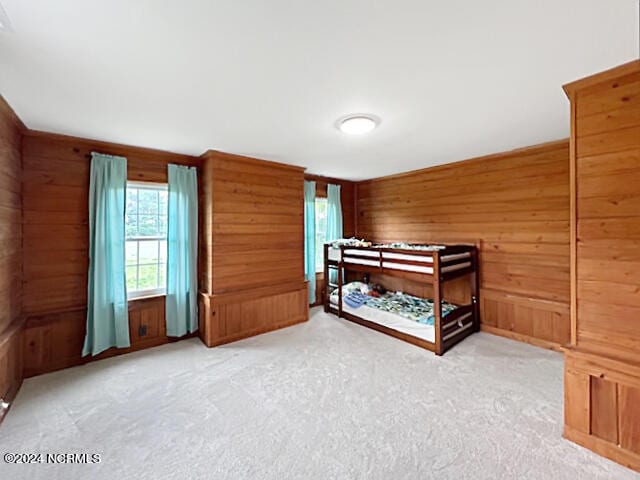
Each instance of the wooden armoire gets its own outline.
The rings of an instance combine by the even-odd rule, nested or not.
[[[570,185],[571,195],[571,263],[572,341],[565,353],[565,437],[602,455],[636,470],[640,470],[640,61],[635,61],[564,86],[571,103]]]

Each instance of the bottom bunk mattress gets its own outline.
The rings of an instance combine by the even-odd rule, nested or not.
[[[385,302],[385,298],[375,299],[367,303],[355,308],[349,305],[343,300],[343,311],[379,325],[431,342],[435,342],[435,331],[432,318],[429,312],[425,312],[424,308],[416,308],[413,304],[421,299],[404,295],[408,301],[402,307],[395,301]],[[343,298],[355,290],[366,290],[366,285],[359,282],[353,282],[343,287]],[[443,302],[443,316],[456,309],[455,305]],[[338,304],[338,293],[335,289],[330,296],[331,305],[337,308]],[[391,294],[395,297],[403,294]]]

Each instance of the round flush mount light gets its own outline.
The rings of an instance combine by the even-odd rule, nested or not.
[[[353,114],[339,119],[336,124],[337,128],[344,133],[351,135],[360,135],[371,131],[379,125],[380,121],[377,117],[367,114]]]

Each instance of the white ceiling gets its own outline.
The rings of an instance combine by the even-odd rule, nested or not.
[[[566,137],[569,133],[568,104],[560,85],[638,57],[638,0],[329,0],[0,0],[11,20],[13,33],[0,33],[0,90],[29,128],[198,155],[210,148],[305,166],[313,173],[352,179],[362,179],[434,165]],[[334,128],[336,119],[350,113],[370,112],[383,119],[379,128],[370,134],[350,138]]]

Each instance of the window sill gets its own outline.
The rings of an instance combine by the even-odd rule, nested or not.
[[[161,298],[166,297],[166,293],[164,292],[160,293],[154,292],[152,293],[144,294],[137,296],[131,297],[127,299],[128,303],[132,303],[134,302]]]

